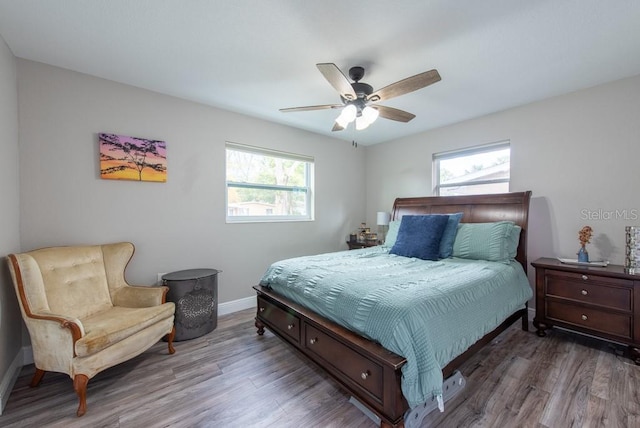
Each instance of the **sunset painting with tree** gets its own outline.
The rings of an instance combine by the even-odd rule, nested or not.
[[[146,139],[103,133],[99,133],[100,153],[100,171],[102,179],[110,179],[143,181],[166,182],[167,171],[166,152],[166,145],[164,141]]]

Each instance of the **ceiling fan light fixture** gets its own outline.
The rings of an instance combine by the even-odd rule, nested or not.
[[[378,110],[372,107],[368,106],[367,106],[363,109],[362,114],[362,116],[366,119],[369,124],[373,123],[378,117],[379,113]]]
[[[378,110],[369,106],[365,106],[362,110],[361,114],[356,119],[356,130],[363,130],[365,129],[376,120],[379,114]]]
[[[343,115],[341,115],[336,118],[335,123],[341,127],[342,129],[346,128],[349,123],[349,122],[344,119]]]
[[[368,121],[364,115],[360,115],[362,116],[358,116],[355,120],[355,124],[356,130],[363,130],[367,128],[370,124],[371,122]]]
[[[357,109],[355,105],[349,104],[343,109],[340,115],[336,118],[335,122],[341,126],[341,127],[346,128],[348,124],[354,121],[356,117],[357,113]]]

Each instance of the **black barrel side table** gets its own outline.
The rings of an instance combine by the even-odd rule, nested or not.
[[[174,324],[176,329],[175,341],[187,340],[202,336],[214,330],[217,326],[218,293],[217,276],[221,271],[214,269],[190,269],[168,273],[162,276],[162,283],[170,288],[167,294],[167,300],[175,303],[176,307]]]

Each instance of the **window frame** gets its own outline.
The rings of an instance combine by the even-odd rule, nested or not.
[[[314,221],[314,158],[311,156],[297,154],[260,147],[226,141],[225,146],[225,215],[226,223],[250,223]],[[236,182],[228,180],[227,162],[228,150],[243,152],[268,157],[297,161],[305,163],[305,184],[301,186],[253,183],[249,182]],[[237,188],[246,188],[260,190],[269,190],[291,192],[301,192],[306,194],[305,206],[307,215],[229,215],[229,191],[230,187]]]
[[[444,152],[436,153],[432,154],[433,186],[433,194],[436,196],[441,196],[441,189],[465,186],[470,187],[489,184],[507,183],[509,190],[510,188],[511,168],[509,168],[509,178],[472,181],[463,181],[446,184],[440,184],[440,161],[469,156],[507,149],[509,149],[509,163],[511,160],[511,153],[510,140],[504,140],[498,142]]]

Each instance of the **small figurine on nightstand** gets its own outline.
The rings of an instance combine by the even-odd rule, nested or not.
[[[367,224],[363,222],[360,226],[358,236],[358,242],[366,242],[367,238],[367,234],[370,233],[370,228],[365,225]]]
[[[581,246],[577,254],[578,256],[578,262],[585,263],[589,263],[589,256],[587,251],[585,247],[588,242],[589,244],[593,231],[593,229],[589,226],[585,226],[578,232],[579,239]]]

